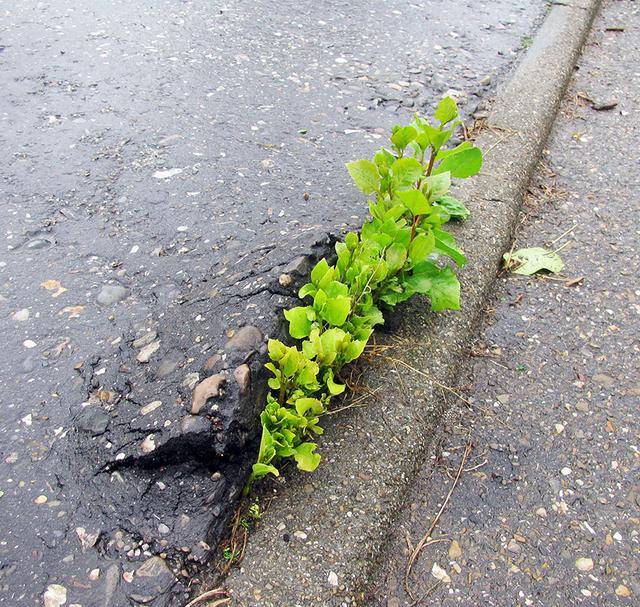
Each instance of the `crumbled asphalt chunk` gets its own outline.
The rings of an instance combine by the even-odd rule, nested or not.
[[[432,537],[454,539],[461,549],[450,555],[452,584],[431,589],[428,600],[437,605],[606,605],[637,605],[640,594],[638,545],[639,500],[637,438],[640,432],[637,403],[640,392],[637,339],[638,277],[640,270],[637,217],[629,210],[640,198],[639,181],[628,170],[630,153],[638,147],[633,135],[640,127],[639,94],[629,84],[640,60],[639,26],[640,14],[632,2],[605,2],[557,120],[547,151],[530,188],[527,220],[517,236],[517,246],[558,241],[566,266],[559,279],[503,277],[488,311],[485,328],[457,388],[463,398],[450,411],[436,448],[409,494],[367,605],[405,607],[414,601],[402,590],[409,540],[415,545],[444,501],[467,439],[475,445],[465,471]],[[418,597],[432,587],[431,566],[446,561],[447,542],[426,545],[412,571],[411,586]],[[620,100],[615,112],[596,113],[577,93],[587,89],[602,97],[614,94]],[[607,23],[625,22],[625,33],[604,31]]]
[[[5,337],[0,373],[5,414],[0,423],[2,514],[0,603],[39,605],[49,584],[67,588],[66,604],[124,606],[129,602],[127,577],[148,558],[163,554],[177,581],[152,603],[183,606],[187,585],[195,592],[201,568],[181,549],[206,543],[216,549],[255,453],[257,413],[264,402],[264,339],[257,352],[224,352],[228,332],[254,325],[265,338],[283,334],[277,312],[292,303],[296,284],[342,232],[360,225],[367,210],[342,163],[369,154],[396,121],[406,120],[451,89],[468,116],[482,101],[484,77],[503,75],[546,4],[500,0],[470,15],[466,2],[454,0],[443,19],[439,1],[360,8],[315,3],[307,10],[257,1],[251,7],[180,3],[165,10],[148,1],[89,5],[53,0],[46,3],[14,3],[3,15],[12,25],[2,33],[3,147],[3,251],[0,261],[0,329]],[[185,432],[182,424],[193,395],[182,380],[192,372],[203,378],[228,370],[223,406],[206,414],[211,428]],[[111,420],[102,434],[78,429],[76,419],[84,408],[99,406]],[[74,528],[103,529],[97,545],[81,554]],[[245,393],[231,374],[238,365],[248,364],[251,383]],[[29,308],[29,320],[17,323],[10,314]],[[216,368],[203,370],[207,358],[220,355]],[[115,401],[100,401],[100,390],[119,395]],[[283,287],[277,279],[290,273],[295,283]],[[165,537],[158,534],[158,520],[172,529]],[[160,336],[136,348],[153,330]],[[200,563],[212,552],[200,546]],[[40,288],[40,284],[59,284],[54,291]],[[228,481],[210,480],[216,470]],[[162,406],[142,411],[157,400]]]

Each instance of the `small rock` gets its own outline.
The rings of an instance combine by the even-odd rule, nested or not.
[[[95,580],[99,579],[100,574],[100,570],[99,568],[95,568],[90,571],[90,572],[88,576],[91,581],[95,581]]]
[[[504,405],[508,404],[510,400],[510,395],[508,394],[501,394],[496,397],[499,402]]]
[[[293,282],[291,275],[287,274],[281,274],[278,279],[279,284],[284,287],[289,287]]]
[[[44,603],[44,607],[60,607],[66,603],[67,597],[67,590],[64,586],[57,584],[52,584],[47,587],[43,597]]]
[[[174,583],[175,579],[174,575],[164,560],[158,556],[154,556],[145,561],[143,565],[137,569],[135,577],[132,581],[132,587],[130,591],[130,597],[135,601],[139,603],[146,604],[151,602],[157,597],[166,593]]]
[[[166,524],[162,523],[161,522],[158,526],[158,532],[162,535],[166,535],[170,533],[170,529]]]
[[[34,503],[38,505],[42,505],[46,503],[48,500],[47,496],[43,495],[39,495],[34,501]]]
[[[227,352],[240,351],[247,352],[259,349],[259,348],[263,340],[262,332],[256,327],[248,325],[241,328],[228,340],[224,347]]]
[[[191,409],[191,413],[195,415],[199,412],[209,398],[218,396],[220,393],[220,387],[226,380],[225,376],[221,374],[216,374],[205,379],[196,386],[193,393]]]
[[[511,539],[508,543],[507,545],[507,549],[510,553],[511,552],[516,554],[521,552],[521,548],[519,544],[515,539]]]
[[[591,571],[594,567],[594,562],[591,558],[585,557],[581,557],[575,560],[575,564],[576,568],[581,571],[586,572]]]
[[[187,387],[192,390],[195,388],[200,379],[200,374],[196,372],[192,372],[187,374],[182,382],[182,386]]]
[[[234,377],[240,389],[240,394],[243,395],[247,393],[249,389],[251,380],[250,367],[246,364],[242,364],[234,370]]]
[[[146,331],[141,337],[136,338],[131,344],[133,348],[138,349],[143,347],[149,344],[155,340],[157,336],[157,332],[154,330],[150,331]]]
[[[623,584],[619,584],[621,585],[618,585],[615,591],[616,595],[627,598],[631,596],[631,592],[629,588]]]
[[[160,407],[162,405],[162,401],[158,400],[151,402],[140,409],[140,414],[143,416],[148,414]]]
[[[583,400],[581,400],[577,402],[575,406],[576,410],[580,411],[581,412],[587,412],[589,411],[589,407],[587,401]]]
[[[438,580],[446,584],[451,584],[451,578],[443,568],[436,563],[433,564],[431,571],[432,576]]]
[[[592,108],[597,111],[604,111],[614,109],[618,104],[618,99],[611,97],[613,98],[597,100],[592,100],[591,105]]]
[[[22,309],[15,312],[12,317],[15,321],[20,322],[28,321],[30,313],[28,309]]]
[[[306,540],[308,536],[307,535],[307,534],[301,531],[295,531],[294,534],[293,534],[296,539],[302,540]]]
[[[161,170],[153,173],[153,177],[157,179],[167,179],[180,174],[184,171],[180,168],[172,168],[174,169]]]
[[[82,552],[84,552],[95,545],[101,533],[100,529],[93,533],[88,533],[84,527],[77,527],[75,530],[81,545]]]
[[[157,340],[143,347],[138,354],[136,358],[139,363],[148,363],[152,355],[159,349],[161,341]]]
[[[150,453],[155,450],[156,447],[154,439],[154,434],[150,434],[144,439],[140,445],[140,448],[143,453]]]
[[[216,365],[221,359],[221,355],[215,354],[208,358],[203,367],[203,370],[207,372],[212,371]]]
[[[112,305],[120,301],[126,297],[128,292],[126,288],[120,285],[104,285],[101,290],[97,298],[98,303],[103,306],[107,306]]]
[[[536,515],[542,518],[546,518],[547,514],[547,512],[545,508],[544,507],[540,507],[535,511]]]
[[[173,360],[169,359],[163,359],[160,363],[158,368],[156,372],[157,376],[161,378],[165,377],[174,371],[178,365],[178,361]]]
[[[572,473],[572,469],[568,467],[563,467],[561,470],[561,474],[564,476],[568,476]]]
[[[448,551],[449,558],[454,559],[459,559],[462,554],[462,552],[459,543],[455,540],[453,540],[450,545]]]
[[[328,583],[330,587],[337,588],[339,584],[338,576],[337,575],[334,571],[330,571],[328,575]]]

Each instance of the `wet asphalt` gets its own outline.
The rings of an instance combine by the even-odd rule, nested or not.
[[[466,115],[482,115],[482,101],[525,46],[545,10],[545,3],[500,0],[480,6],[471,1],[309,2],[52,2],[17,2],[0,13],[1,220],[3,241],[0,256],[0,330],[4,337],[0,363],[0,604],[60,606],[181,605],[221,536],[254,453],[255,408],[259,405],[259,364],[263,339],[279,330],[274,312],[291,300],[282,276],[306,271],[303,256],[327,246],[327,238],[361,222],[366,209],[347,177],[343,162],[371,154],[390,127],[447,93],[457,96]],[[189,414],[192,389],[210,373],[227,379],[225,393],[198,417]]]
[[[451,408],[435,449],[410,493],[371,595],[371,604],[389,607],[420,605],[587,607],[640,604],[640,442],[639,241],[638,217],[639,199],[637,132],[640,128],[640,11],[636,2],[606,0],[564,101],[547,149],[533,181],[515,247],[546,246],[558,250],[566,266],[560,275],[528,278],[501,274],[494,299],[487,309],[486,324],[456,388],[461,399],[447,393]],[[408,558],[444,506],[443,512],[405,582]],[[471,448],[458,484],[447,501],[468,443]]]

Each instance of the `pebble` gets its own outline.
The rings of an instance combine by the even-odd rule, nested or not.
[[[541,507],[536,510],[536,515],[542,518],[544,518],[547,516],[547,512],[545,508],[543,507]]]
[[[239,387],[241,396],[245,394],[249,391],[251,380],[250,367],[246,364],[242,364],[234,370],[234,377]]]
[[[35,504],[40,505],[45,504],[48,500],[47,496],[43,495],[39,495],[34,501]]]
[[[256,327],[248,325],[241,328],[228,340],[224,347],[227,352],[238,351],[244,351],[248,352],[252,350],[258,350],[261,344],[263,339],[261,331]]]
[[[462,553],[459,543],[455,540],[454,540],[449,544],[448,554],[451,559],[457,559],[461,557]]]
[[[170,529],[166,524],[162,523],[161,522],[158,526],[158,532],[162,535],[166,535],[170,533]]]
[[[154,434],[150,434],[141,442],[140,448],[143,453],[149,453],[155,450],[156,447],[154,439]]]
[[[588,404],[585,400],[581,400],[577,402],[575,406],[576,410],[580,411],[581,412],[588,412],[589,408]]]
[[[629,588],[626,586],[622,584],[621,584],[616,587],[615,593],[617,596],[624,597],[626,598],[631,596],[631,592]]]
[[[162,401],[158,400],[151,402],[140,409],[140,414],[143,416],[148,414],[160,407],[162,405]]]
[[[124,287],[120,285],[104,285],[97,297],[97,301],[100,305],[105,306],[112,305],[124,299],[128,295],[128,290]]]
[[[281,274],[279,277],[278,281],[281,286],[286,287],[290,286],[293,282],[291,275],[287,274]]]
[[[28,339],[23,342],[23,346],[28,349],[30,349],[35,347],[38,345],[32,340]]]
[[[138,354],[136,358],[139,363],[148,363],[152,355],[159,349],[161,341],[157,340],[143,347]]]
[[[307,535],[307,534],[301,531],[295,531],[293,535],[294,535],[294,537],[300,540],[306,540],[308,536]]]
[[[60,607],[66,603],[67,597],[67,590],[64,586],[57,584],[52,584],[47,587],[43,597],[44,607]]]
[[[515,539],[512,539],[508,542],[507,546],[507,550],[511,552],[516,554],[520,552],[521,548],[519,544]]]
[[[221,374],[216,374],[205,379],[196,386],[193,392],[191,409],[191,413],[195,415],[199,412],[209,398],[218,396],[220,393],[220,387],[226,380],[225,376]]]
[[[15,321],[19,322],[23,322],[28,320],[30,315],[30,313],[28,309],[22,309],[15,312],[12,317]]]
[[[184,171],[180,168],[172,168],[174,169],[160,170],[153,173],[153,177],[157,179],[167,179],[182,173]]]
[[[572,469],[568,467],[563,467],[561,470],[561,474],[564,476],[568,476],[572,473]]]
[[[328,583],[330,587],[337,588],[339,584],[338,576],[337,575],[334,571],[330,571],[328,575]]]
[[[586,572],[591,571],[594,567],[594,562],[591,558],[585,557],[581,557],[575,560],[575,564],[576,568],[581,571]]]

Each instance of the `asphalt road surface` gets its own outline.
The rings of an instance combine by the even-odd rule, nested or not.
[[[223,531],[254,453],[256,407],[260,405],[259,359],[265,336],[278,330],[275,312],[292,294],[277,278],[305,271],[305,256],[327,245],[327,235],[361,223],[366,208],[345,172],[343,162],[372,154],[391,125],[425,108],[447,92],[456,96],[467,115],[475,111],[527,43],[546,7],[542,0],[345,2],[93,1],[22,1],[0,8],[0,139],[1,179],[0,326],[4,344],[0,356],[0,604],[62,606],[181,605]],[[227,380],[224,395],[197,415],[189,415],[192,388],[212,373]]]

